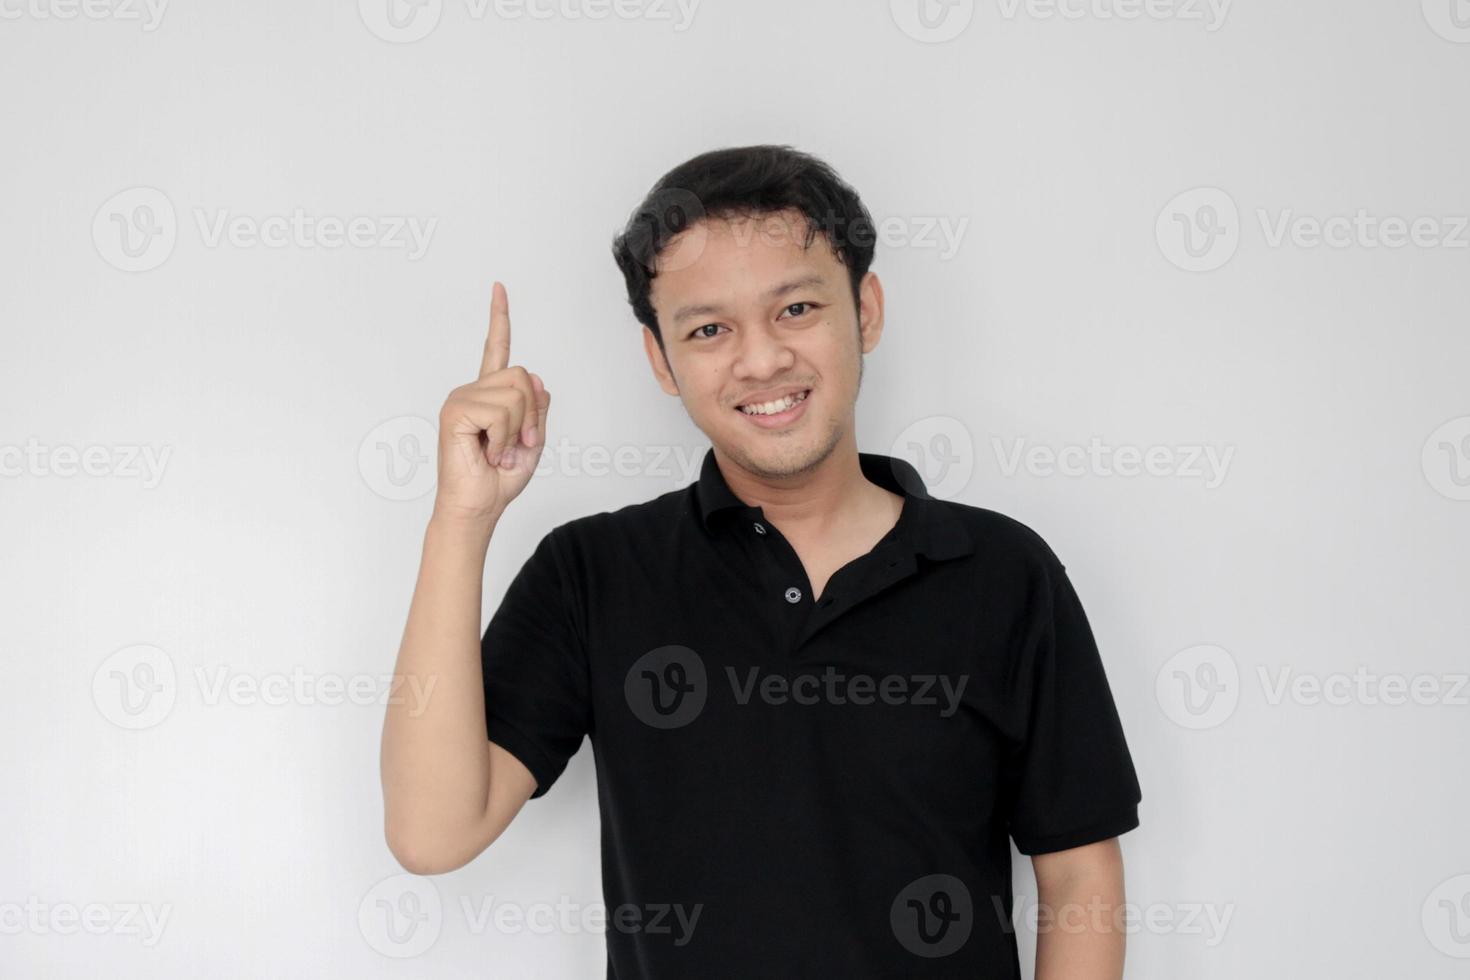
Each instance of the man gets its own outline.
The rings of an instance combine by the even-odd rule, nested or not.
[[[509,504],[526,486],[544,445],[550,396],[538,376],[509,363],[509,301],[497,282],[479,379],[451,393],[440,416],[439,484],[397,672],[440,678],[431,707],[416,718],[389,707],[382,756],[388,845],[406,870],[431,875],[461,867],[494,841],[529,799],[545,794],[586,735],[594,750],[602,822],[609,978],[1018,977],[1009,842],[1033,859],[1041,903],[1037,955],[1038,980],[1115,980],[1123,975],[1122,862],[1116,836],[1138,825],[1139,786],[1088,622],[1060,560],[1034,531],[991,510],[933,498],[906,460],[858,451],[854,420],[863,361],[883,332],[883,289],[872,271],[873,223],[855,192],[822,162],[786,147],[760,146],[703,153],[659,180],[613,245],[654,376],[712,442],[697,482],[649,501],[572,520],[546,533],[479,636],[484,555]]]

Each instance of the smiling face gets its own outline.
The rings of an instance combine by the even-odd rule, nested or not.
[[[862,355],[876,347],[882,328],[882,290],[875,273],[869,272],[860,285],[861,311],[855,306],[847,270],[821,233],[804,249],[807,224],[798,211],[726,220],[706,218],[672,241],[660,256],[650,294],[666,348],[662,353],[652,332],[644,327],[645,351],[664,391],[679,396],[692,420],[720,451],[750,473],[767,478],[788,477],[821,464],[845,438],[853,441],[854,410],[862,372]]]

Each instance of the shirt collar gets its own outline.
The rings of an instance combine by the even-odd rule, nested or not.
[[[868,480],[906,498],[901,523],[907,527],[915,552],[940,561],[974,552],[974,544],[965,527],[952,512],[947,502],[932,497],[916,469],[907,460],[882,454],[858,452],[861,472]],[[698,481],[692,487],[698,502],[697,510],[704,527],[712,530],[724,517],[743,516],[752,519],[764,517],[761,508],[747,505],[734,494],[720,470],[712,447],[705,453]]]

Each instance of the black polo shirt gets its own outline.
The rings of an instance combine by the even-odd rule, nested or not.
[[[897,523],[872,550],[836,571],[817,600],[796,553],[780,532],[730,491],[709,450],[698,481],[645,502],[572,520],[548,531],[513,580],[486,630],[482,649],[489,737],[523,761],[545,794],[587,735],[594,751],[601,818],[608,977],[689,980],[816,977],[1019,978],[1009,840],[1025,855],[1070,848],[1116,836],[1137,826],[1140,789],[1091,629],[1061,561],[1034,531],[994,511],[931,497],[912,465],[891,456],[859,453],[863,476],[905,498]]]

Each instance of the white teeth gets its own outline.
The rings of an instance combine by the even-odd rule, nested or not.
[[[804,400],[807,392],[799,392],[774,401],[740,406],[740,411],[749,415],[765,415],[776,414],[790,408],[799,402]]]

